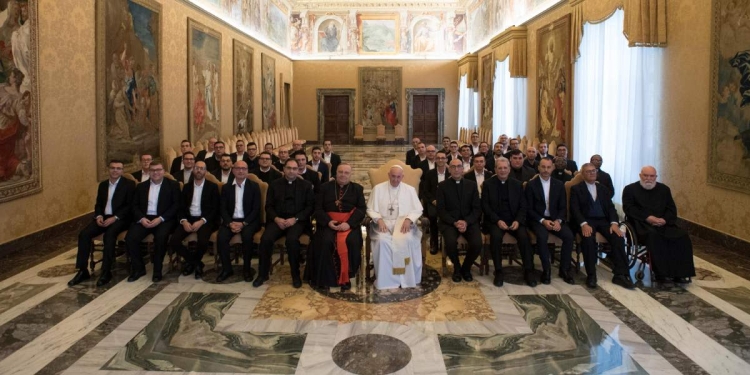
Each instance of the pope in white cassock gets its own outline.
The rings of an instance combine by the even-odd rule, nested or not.
[[[414,287],[421,282],[422,267],[421,240],[422,233],[416,223],[423,210],[415,188],[405,183],[401,183],[404,171],[402,167],[397,165],[388,170],[389,181],[378,184],[373,188],[367,204],[367,215],[372,218],[372,228],[369,228],[376,276],[375,285],[376,289],[386,289],[402,287]]]

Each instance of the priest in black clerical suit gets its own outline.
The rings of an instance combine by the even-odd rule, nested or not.
[[[298,164],[296,160],[288,159],[284,166],[284,177],[269,183],[266,202],[266,221],[265,230],[260,241],[259,249],[260,257],[260,268],[259,275],[253,283],[254,288],[261,286],[269,277],[272,251],[275,241],[284,235],[286,239],[286,249],[291,270],[292,281],[295,288],[301,287],[301,280],[299,268],[300,245],[299,238],[308,227],[314,207],[314,194],[312,185],[298,175]],[[301,162],[302,168],[306,168],[305,163]]]
[[[608,188],[596,182],[596,169],[593,164],[587,163],[582,166],[581,171],[584,181],[571,187],[570,210],[572,225],[581,235],[581,246],[584,256],[584,262],[587,275],[587,286],[594,289],[597,284],[596,267],[598,255],[596,239],[596,233],[600,234],[606,239],[610,246],[609,256],[613,264],[613,283],[630,289],[634,287],[629,275],[629,269],[624,247],[623,233],[620,231],[618,214],[610,197]]]
[[[495,270],[494,286],[503,286],[502,260],[500,253],[505,233],[509,233],[517,240],[522,259],[525,282],[530,286],[535,287],[537,283],[534,275],[533,252],[527,231],[526,222],[526,202],[522,182],[509,177],[510,169],[510,163],[506,158],[500,158],[496,165],[496,177],[485,180],[482,192],[481,203],[483,211],[483,225],[485,232],[490,234],[490,250]]]
[[[254,174],[262,181],[268,183],[282,177],[282,173],[272,167],[272,153],[264,151],[258,157],[258,166],[250,171],[250,173]]]
[[[437,190],[437,209],[439,217],[439,225],[444,241],[444,246],[447,254],[454,266],[454,273],[452,278],[453,282],[460,282],[462,278],[466,281],[472,281],[471,268],[474,262],[481,252],[482,244],[480,223],[481,213],[479,194],[476,183],[463,178],[463,163],[459,160],[452,160],[449,165],[450,178],[440,183]],[[459,260],[457,248],[457,242],[459,235],[463,235],[468,243],[467,254],[462,265]]]
[[[677,282],[689,282],[690,277],[695,276],[695,272],[692,251],[692,243],[687,232],[676,225],[677,210],[669,187],[656,181],[657,174],[655,168],[648,166],[641,169],[640,180],[625,187],[622,194],[623,209],[625,213],[627,221],[634,226],[639,244],[645,244],[649,251],[654,272],[658,281],[662,281],[666,278],[672,278]]]
[[[351,165],[341,163],[335,180],[323,183],[315,200],[314,216],[317,223],[316,239],[314,243],[315,252],[309,261],[306,270],[311,285],[322,287],[335,287],[339,286],[346,290],[350,288],[350,279],[356,275],[361,263],[361,254],[362,242],[361,223],[365,216],[367,207],[362,186],[350,181],[352,172]]]
[[[569,284],[574,284],[574,280],[569,271],[570,269],[574,236],[567,223],[567,200],[565,188],[563,183],[551,177],[552,169],[552,162],[546,158],[540,162],[539,177],[529,181],[525,189],[525,194],[527,202],[527,219],[528,225],[535,234],[537,239],[537,252],[540,257],[543,269],[542,282],[547,285],[551,282],[550,255],[547,243],[550,232],[562,240],[560,277]]]

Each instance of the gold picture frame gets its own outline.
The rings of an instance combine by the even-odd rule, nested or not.
[[[395,14],[357,14],[356,18],[359,37],[359,41],[358,46],[360,54],[371,55],[391,55],[409,51],[401,51],[399,15]]]

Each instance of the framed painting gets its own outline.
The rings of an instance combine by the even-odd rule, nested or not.
[[[338,19],[326,19],[318,25],[317,32],[317,52],[322,53],[337,53],[342,51],[342,34],[344,30],[343,25]]]
[[[17,2],[17,22],[5,22],[0,28],[7,37],[7,44],[1,47],[4,53],[0,67],[0,85],[4,86],[0,93],[0,102],[2,106],[0,113],[0,203],[40,192],[42,188],[41,176],[38,65],[39,26],[38,21],[38,1]]]
[[[398,14],[357,14],[357,24],[359,31],[359,54],[394,54],[398,53],[400,46],[400,31]]]
[[[490,53],[482,57],[481,64],[481,93],[482,97],[481,102],[481,128],[492,130],[493,128],[493,103],[494,67],[495,63],[492,51]]]
[[[361,100],[359,100],[359,113],[361,117],[361,124],[367,128],[383,124],[387,130],[392,132],[395,126],[400,123],[400,118],[399,114],[401,110],[402,67],[359,67],[359,92],[361,96]]]
[[[253,114],[254,110],[253,101],[253,49],[241,42],[235,39],[233,42],[233,74],[234,110],[233,134],[237,134],[253,131]]]
[[[570,16],[569,14],[537,30],[537,54],[538,58],[537,75],[537,92],[538,96],[537,125],[539,139],[549,142],[564,143],[570,144],[572,133],[571,113],[572,93],[572,83],[570,53]]]
[[[285,48],[288,46],[287,34],[289,27],[289,22],[287,14],[286,6],[282,5],[281,3],[274,0],[267,0],[267,11],[266,36],[280,47]]]
[[[713,0],[713,27],[711,51],[711,77],[709,90],[711,105],[710,137],[708,161],[708,176],[707,180],[709,184],[750,194],[750,124],[747,120],[750,116],[750,40],[750,20],[737,15],[750,13],[750,4],[746,2],[739,2],[727,0]]]
[[[261,81],[262,86],[261,90],[262,98],[262,128],[263,130],[275,128],[277,119],[276,110],[276,100],[275,69],[275,59],[263,53],[261,55]]]
[[[153,0],[112,0],[96,3],[97,19],[97,87],[96,91],[97,111],[97,169],[99,179],[107,178],[107,162],[113,159],[122,160],[128,173],[140,168],[138,161],[141,153],[150,153],[156,160],[160,156],[162,120],[161,79],[162,62],[161,4]]]
[[[205,26],[192,19],[188,18],[188,88],[189,138],[193,143],[206,140],[212,137],[220,137],[221,92],[220,84],[221,80],[221,34],[216,31]]]

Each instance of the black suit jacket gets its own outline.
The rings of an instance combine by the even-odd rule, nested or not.
[[[238,158],[238,153],[236,152],[230,154],[230,158],[231,158],[233,164],[237,162]],[[249,156],[246,151],[244,154],[243,152],[243,157],[242,161],[247,161],[249,158]]]
[[[544,213],[546,206],[545,196],[541,180],[541,177],[528,181],[525,191],[527,203],[527,216],[530,221],[538,222],[544,217]],[[564,184],[560,181],[550,177],[549,208],[551,220],[567,220],[567,199]]]
[[[610,175],[608,173],[598,169],[597,173],[597,177],[596,181],[598,182],[605,187],[606,187],[610,190],[609,192],[609,196],[611,199],[614,195],[614,189],[613,182]]]
[[[464,220],[469,225],[478,224],[481,217],[481,208],[478,190],[475,182],[470,180],[462,179],[460,184],[457,184],[455,180],[449,177],[438,185],[437,194],[437,206],[439,221],[439,225],[452,226],[457,220]]]
[[[313,190],[316,195],[319,190],[319,189],[321,182],[317,172],[312,170],[313,169],[307,169],[303,175],[299,177],[301,177],[305,180],[313,185]]]
[[[567,159],[566,169],[570,171],[574,174],[578,171],[578,167],[576,162],[573,160]]]
[[[429,166],[429,161],[426,159],[418,163],[417,167],[422,170],[422,174],[420,178],[420,181],[424,181],[425,178],[428,172],[430,171]]]
[[[428,171],[426,175],[423,175],[423,179],[420,183],[420,197],[423,202],[423,206],[429,205],[433,205],[433,201],[437,199],[438,179],[437,167],[435,169]],[[447,167],[445,169],[445,179],[450,179],[450,173]]]
[[[206,165],[206,170],[209,171],[220,169],[220,158],[218,159],[216,158],[216,154],[213,155],[213,156],[204,160],[204,161]]]
[[[143,174],[142,170],[135,171],[137,172],[132,173],[132,176],[140,183],[143,176]]]
[[[531,163],[527,157],[524,161],[523,166],[533,170],[535,174],[537,173],[539,164],[539,159],[537,158],[534,159],[535,161],[533,165]]]
[[[210,172],[210,173],[216,177],[220,182],[222,177],[222,172],[221,168],[219,168],[217,169]],[[234,181],[234,176],[230,169],[230,171],[229,178],[225,184],[232,184]]]
[[[280,172],[273,168],[269,168],[269,171],[265,174],[264,178],[259,168],[256,168],[252,170],[251,169],[250,173],[255,174],[262,181],[268,183],[282,177],[284,176]]]
[[[175,177],[176,173],[182,170],[181,166],[182,164],[182,156],[179,156],[174,159],[173,160],[171,166],[169,170],[169,173]]]
[[[129,220],[131,216],[131,206],[136,184],[132,181],[121,176],[114,191],[112,199],[112,215],[123,221]],[[104,216],[109,192],[109,179],[103,181],[99,184],[98,189],[94,212],[94,217]]]
[[[258,184],[245,178],[245,186],[243,196],[243,211],[244,215],[243,222],[247,225],[255,225],[257,229],[260,224],[260,202],[261,204],[260,189]],[[226,183],[222,188],[220,203],[220,214],[222,221],[222,225],[229,225],[233,220],[233,215],[236,203],[236,195],[235,193],[236,185],[232,183]]]
[[[157,210],[157,216],[162,217],[165,221],[169,221],[175,219],[180,210],[181,205],[180,198],[180,187],[178,182],[163,178],[158,197]],[[148,200],[151,181],[150,180],[142,182],[136,186],[136,190],[133,201],[133,219],[136,223],[146,216],[148,208]]]
[[[589,220],[587,216],[590,208],[590,195],[585,180],[571,187],[570,194],[570,206],[571,220],[578,225]],[[606,219],[610,222],[619,222],[618,214],[609,194],[609,189],[598,183],[596,184],[597,200],[601,203]]]
[[[295,217],[301,222],[306,222],[310,220],[314,207],[314,191],[311,183],[298,177],[289,185],[287,178],[281,178],[271,182],[268,187],[266,203],[266,223],[273,223],[276,217],[280,217],[284,219]],[[283,215],[278,211],[283,203],[287,189],[293,189],[295,198],[294,203],[294,211],[292,215]],[[309,171],[305,174],[311,173]]]
[[[409,164],[412,169],[416,169],[420,168],[420,164],[424,161],[422,160],[421,160],[419,155],[417,154],[411,159],[411,163],[409,163]]]
[[[554,161],[554,156],[548,153],[544,158],[547,159]],[[537,153],[536,159],[537,161],[541,161],[543,157],[542,158],[541,154]]]
[[[521,170],[521,182],[526,182],[530,180],[536,173],[533,169],[526,167],[522,165]],[[510,174],[509,176],[510,178],[518,180],[518,179],[512,167],[511,168]]]
[[[331,166],[331,170],[330,171],[331,177],[335,177],[336,175],[337,168],[342,162],[342,161],[339,155],[335,153],[331,153],[330,162]]]
[[[415,150],[412,148],[406,152],[405,163],[406,164],[411,166],[412,165],[412,161],[417,155],[416,150]]]
[[[485,156],[485,169],[486,169],[494,173],[495,171],[495,161],[494,157],[491,152],[488,152]]]
[[[321,176],[320,181],[322,183],[328,182],[330,178],[330,172],[326,163],[322,158],[318,166],[318,171],[316,172],[321,172]],[[312,168],[313,162],[312,161],[308,161],[308,165]]]
[[[201,217],[206,219],[207,224],[216,224],[219,217],[219,192],[218,185],[208,180],[204,180],[201,198]],[[178,218],[179,220],[186,219],[191,216],[190,211],[195,188],[195,184],[192,181],[184,186],[181,194],[182,198],[181,212]]]
[[[326,227],[332,219],[325,209],[326,206],[338,199],[336,181],[329,181],[322,184],[315,200],[314,207],[314,216],[318,225]],[[345,197],[356,197],[354,211],[347,222],[352,230],[359,230],[362,222],[366,215],[367,205],[365,200],[362,186],[356,183],[350,182]]]
[[[483,219],[486,228],[496,224],[500,219],[498,214],[501,206],[501,199],[499,189],[501,182],[498,178],[492,178],[484,181],[482,192],[481,203],[484,215]],[[509,209],[515,221],[525,226],[527,206],[522,182],[509,177],[505,182],[508,188]],[[505,224],[511,225],[513,222]]]
[[[474,171],[473,169],[468,172],[464,174],[464,179],[465,179],[476,182],[476,176]],[[491,171],[486,169],[484,171],[485,177],[485,181],[493,177],[494,175],[495,174]]]
[[[205,157],[207,153],[207,150],[200,150],[196,155],[196,161],[204,161]]]

